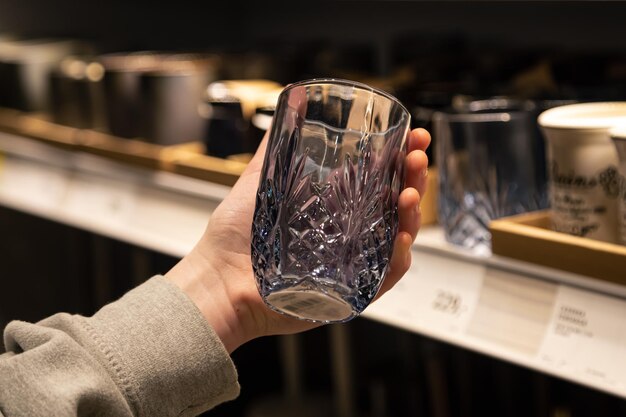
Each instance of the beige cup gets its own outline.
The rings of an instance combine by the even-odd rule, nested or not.
[[[537,119],[546,139],[549,175],[550,201],[552,215],[551,222],[554,230],[588,238],[619,244],[618,202],[619,188],[618,156],[609,134],[611,128],[626,121],[626,102],[612,102],[608,103],[585,103],[562,106],[545,111]]]
[[[626,245],[626,124],[622,124],[611,129],[610,135],[617,152],[619,160],[619,178],[618,182],[619,190],[619,204],[618,219],[620,233],[621,243]]]

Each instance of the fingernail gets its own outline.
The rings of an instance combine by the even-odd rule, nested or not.
[[[420,195],[418,200],[416,204],[414,209],[416,214],[421,214],[421,195]]]
[[[429,173],[429,172],[428,168],[424,168],[426,169],[422,170],[422,176],[424,177],[428,177]]]
[[[415,211],[416,215],[421,215],[421,207],[422,206],[418,205],[415,207]]]

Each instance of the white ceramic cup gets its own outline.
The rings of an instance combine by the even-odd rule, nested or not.
[[[610,136],[617,151],[619,162],[619,174],[620,174],[618,182],[619,190],[619,209],[618,213],[619,221],[621,243],[626,245],[626,124],[621,124],[611,129]]]
[[[538,121],[546,139],[551,211],[551,222],[554,230],[588,238],[619,244],[618,202],[619,191],[615,184],[619,178],[618,168],[618,156],[609,134],[612,127],[626,122],[626,102],[604,102],[575,104],[558,107],[545,111],[539,116]]]

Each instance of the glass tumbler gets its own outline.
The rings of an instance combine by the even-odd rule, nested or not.
[[[363,84],[344,80],[322,79],[305,81],[288,86],[280,95],[274,117],[257,194],[252,231],[252,262],[259,291],[266,304],[274,310],[298,318],[323,323],[347,321],[361,313],[375,296],[387,272],[398,227],[397,201],[403,186],[407,135],[409,130],[410,114],[393,96]]]
[[[467,108],[456,112],[437,112],[434,117],[434,129],[437,137],[436,150],[440,187],[438,215],[448,241],[459,246],[470,249],[477,255],[488,255],[491,251],[491,237],[488,226],[491,220],[502,217],[545,208],[546,181],[541,139],[538,132],[533,109],[500,99],[484,102],[476,109]]]

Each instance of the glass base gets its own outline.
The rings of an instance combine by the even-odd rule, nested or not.
[[[266,301],[271,308],[281,313],[301,319],[317,322],[327,323],[336,322],[345,322],[357,316],[357,314],[349,303],[345,301],[327,294],[309,290],[300,290],[291,288],[287,288],[270,294],[266,297]]]

